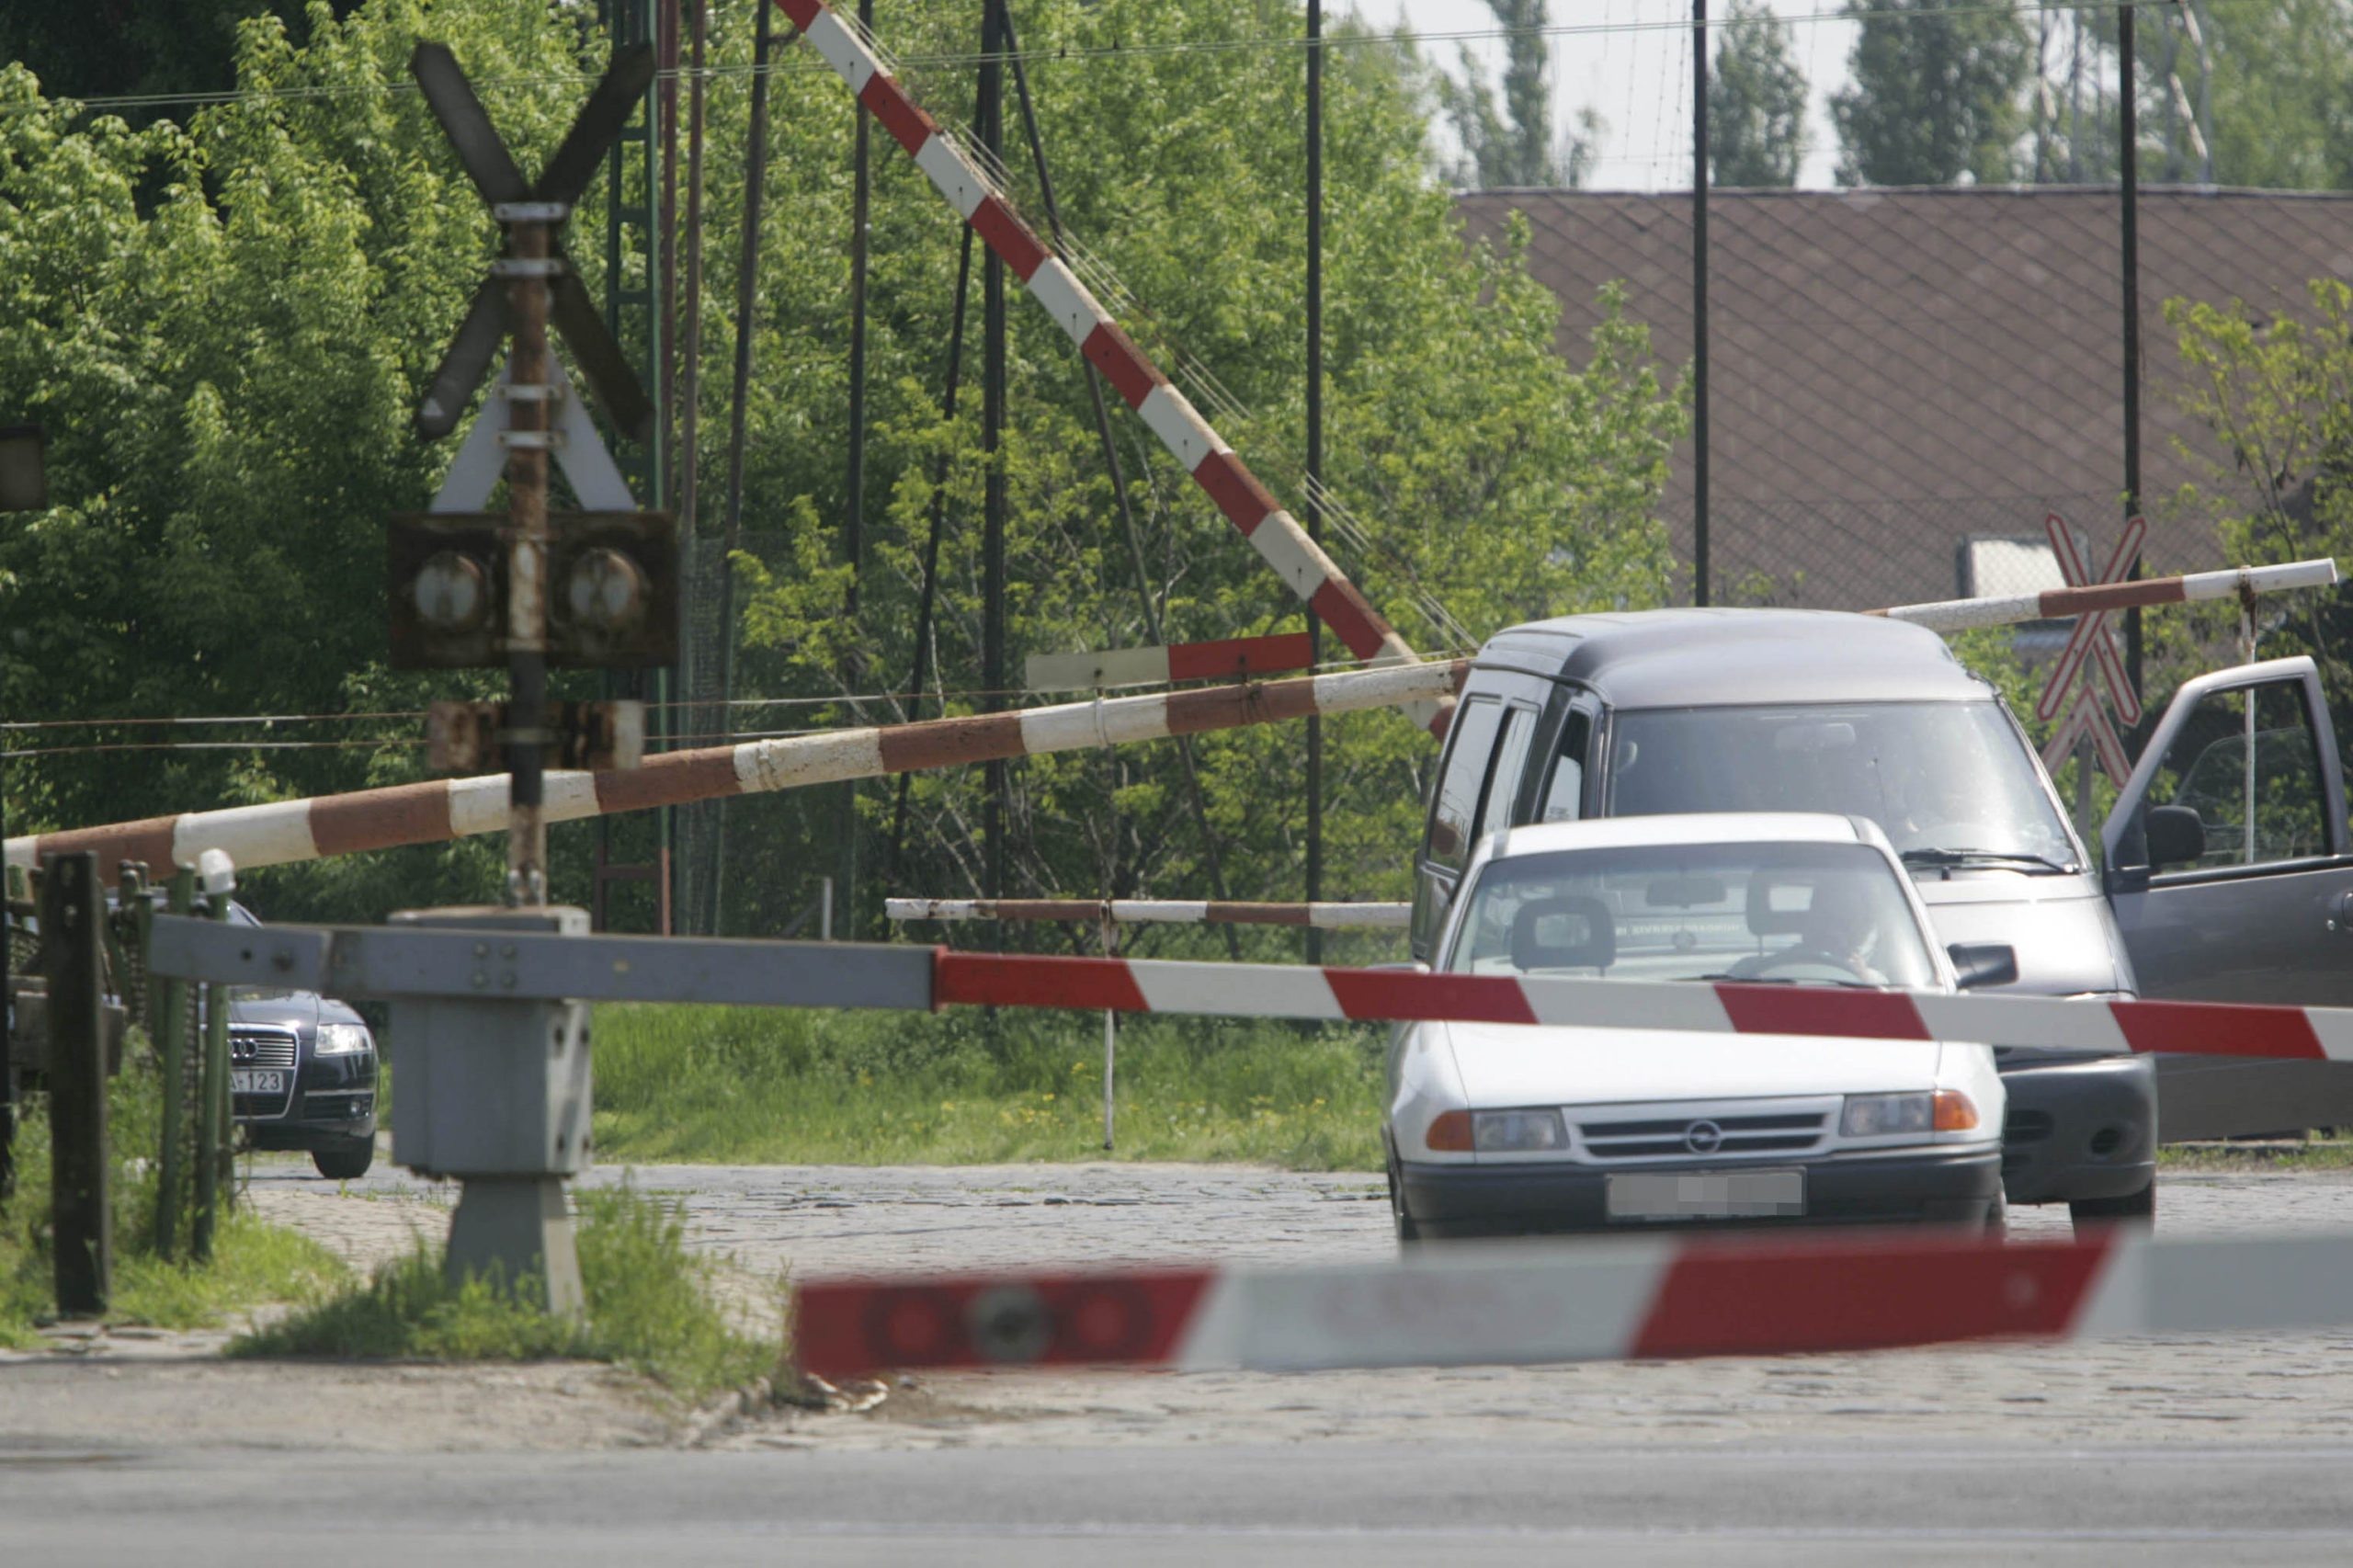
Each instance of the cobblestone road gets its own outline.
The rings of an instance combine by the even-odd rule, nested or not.
[[[1986,1437],[2075,1444],[2353,1439],[2353,1334],[2131,1340],[2091,1346],[2008,1346],[1688,1362],[1269,1375],[1024,1372],[938,1376],[898,1392],[871,1417],[791,1417],[755,1426],[725,1439],[735,1446],[850,1447],[1292,1441],[1329,1437],[1392,1442],[1510,1437],[1541,1442],[1954,1440]],[[1379,1178],[1217,1166],[1087,1165],[998,1167],[643,1167],[630,1179],[685,1201],[699,1244],[727,1255],[752,1278],[942,1268],[1106,1264],[1188,1257],[1301,1263],[1378,1259],[1393,1248]],[[253,1190],[263,1211],[299,1224],[363,1264],[445,1222],[446,1191],[389,1171],[338,1191],[290,1164],[257,1166]],[[2174,1175],[2162,1187],[2160,1231],[2175,1236],[2353,1228],[2353,1173]],[[2064,1235],[2064,1210],[2016,1210],[2009,1220],[2016,1237]]]

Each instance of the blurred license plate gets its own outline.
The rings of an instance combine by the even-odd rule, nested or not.
[[[1607,1214],[1611,1221],[1801,1216],[1805,1212],[1803,1171],[1789,1169],[1697,1175],[1677,1173],[1630,1173],[1611,1175],[1607,1185]]]
[[[232,1070],[232,1085],[233,1093],[246,1095],[283,1094],[285,1088],[284,1073],[278,1070]]]

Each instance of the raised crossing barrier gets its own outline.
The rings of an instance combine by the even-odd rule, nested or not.
[[[1268,903],[1192,901],[1044,899],[931,899],[893,897],[885,900],[885,916],[894,921],[938,920],[1066,920],[1133,924],[1245,924],[1339,929],[1406,929],[1410,923],[1410,903]]]
[[[2124,1335],[2296,1330],[2353,1324],[2353,1236],[2164,1241],[2124,1228],[2068,1244],[2019,1245],[1911,1232],[1805,1239],[1631,1236],[1578,1242],[1417,1247],[1393,1262],[1316,1268],[1188,1267],[810,1283],[793,1294],[794,1348],[802,1369],[836,1381],[884,1369],[1064,1365],[1285,1370],[1467,1363],[1517,1363],[1872,1349],[1987,1337],[2089,1338]]]
[[[983,242],[997,255],[1220,510],[1286,584],[1358,659],[1378,663],[1416,659],[1417,655],[1158,368],[1125,334],[1067,264],[1020,219],[1006,195],[955,138],[917,106],[860,28],[819,0],[776,0],[780,8]],[[1408,708],[1417,722],[1442,733],[1449,705],[1421,699]]]
[[[1458,690],[1469,665],[1461,661],[1390,665],[1271,682],[1208,687],[878,727],[864,727],[661,754],[632,771],[550,771],[545,778],[545,818],[554,822],[868,777],[1139,741],[1432,700]],[[205,849],[222,849],[243,869],[504,830],[508,824],[508,776],[496,774],[130,822],[6,840],[6,863],[32,868],[47,854],[94,850],[104,879],[124,859],[162,866],[192,864]]]
[[[2262,593],[2335,585],[2340,578],[2334,559],[2320,559],[2263,567],[2245,567],[2198,574],[2055,589],[2039,593],[1914,604],[1862,612],[1949,632],[1974,628],[2072,617],[2109,610],[2234,597],[2244,593]]]

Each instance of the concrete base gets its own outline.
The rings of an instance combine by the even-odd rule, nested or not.
[[[555,1314],[576,1317],[585,1312],[585,1298],[563,1180],[556,1176],[464,1176],[449,1234],[445,1268],[448,1278],[456,1285],[470,1276],[495,1276],[510,1283],[529,1274],[539,1283],[534,1294]]]

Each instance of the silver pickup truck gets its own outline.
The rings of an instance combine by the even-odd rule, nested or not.
[[[1414,955],[1427,962],[1472,849],[1491,833],[1525,823],[1667,812],[1798,811],[1860,815],[1879,824],[1910,870],[1944,942],[2007,944],[2016,949],[2018,992],[2353,1005],[2353,863],[2338,754],[2315,667],[2307,658],[2276,660],[2209,674],[2181,687],[2104,826],[2100,869],[2074,832],[2034,750],[1990,686],[1963,668],[1936,633],[1888,619],[1829,612],[1706,608],[1567,617],[1506,629],[1476,657],[1433,785],[1416,877]],[[2011,1050],[1997,1053],[2007,1098],[2002,1178],[2012,1203],[2068,1202],[2079,1221],[2151,1213],[2158,1142],[2353,1122],[2353,1068],[2222,1057],[2071,1057]]]

